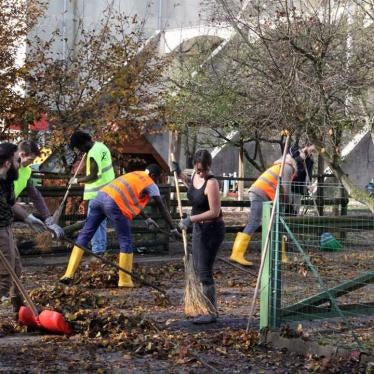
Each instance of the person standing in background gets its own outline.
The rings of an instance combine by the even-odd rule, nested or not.
[[[313,154],[315,151],[315,146],[312,144],[307,144],[301,148],[297,145],[294,145],[290,148],[289,153],[293,157],[297,164],[297,173],[295,178],[293,179],[291,187],[292,195],[292,203],[293,211],[288,213],[292,215],[298,215],[300,210],[301,204],[301,200],[303,196],[307,194],[307,189],[311,184],[311,180],[313,169],[314,163]]]
[[[89,215],[94,200],[101,189],[115,179],[115,175],[113,166],[111,153],[107,146],[101,142],[93,141],[91,137],[87,132],[80,130],[76,130],[72,135],[70,141],[70,147],[73,149],[77,149],[83,153],[86,153],[86,177],[71,178],[69,184],[84,184],[84,192],[83,199],[88,201],[88,211],[87,215]],[[91,240],[92,250],[95,254],[100,255],[106,251],[107,245],[107,221],[106,219],[101,222]]]

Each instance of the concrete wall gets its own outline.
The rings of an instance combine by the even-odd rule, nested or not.
[[[53,47],[55,55],[57,59],[63,59],[68,49],[72,46],[76,33],[78,22],[80,19],[86,29],[95,28],[100,21],[107,6],[108,0],[49,0],[47,9],[44,16],[33,31],[31,35],[36,35],[42,39],[49,40],[52,34],[56,29],[60,30],[62,36],[56,40]],[[200,0],[157,0],[153,1],[145,0],[114,0],[114,7],[119,10],[130,16],[138,15],[138,20],[145,20],[144,32],[146,37],[154,34],[156,30],[165,29],[165,30],[172,29],[176,39],[179,33],[175,31],[196,26],[200,26],[202,21],[200,16],[201,12]],[[160,134],[162,135],[150,136],[149,138],[156,149],[167,162],[168,159],[168,147],[169,139],[168,134]]]
[[[366,134],[354,149],[346,158],[342,164],[342,168],[349,176],[352,181],[357,185],[363,188],[367,185],[374,176],[374,147],[372,138],[370,133]]]
[[[238,173],[239,155],[239,148],[227,146],[222,149],[213,159],[213,166],[212,168],[215,174],[219,175],[236,172]],[[266,164],[269,166],[276,160],[281,157],[281,152],[279,146],[274,146],[270,144],[263,144],[262,147],[263,156]],[[249,162],[245,160],[245,177],[256,177],[260,174]],[[244,146],[250,155],[254,155],[255,148],[253,142]],[[256,161],[259,162],[257,156]]]

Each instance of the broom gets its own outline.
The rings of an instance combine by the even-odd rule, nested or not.
[[[187,250],[187,234],[186,230],[182,230],[182,234],[184,251],[185,282],[184,297],[184,309],[186,316],[193,317],[200,315],[207,315],[215,312],[215,308],[206,296],[203,294],[201,284],[195,270],[191,253]],[[177,172],[174,170],[174,179],[175,183],[179,214],[181,219],[183,218],[183,214]],[[171,154],[172,161],[175,161],[174,154]]]

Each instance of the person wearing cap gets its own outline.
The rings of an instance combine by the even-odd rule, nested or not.
[[[37,143],[30,141],[21,141],[18,145],[18,155],[20,162],[20,166],[18,170],[18,177],[14,182],[14,191],[16,200],[20,196],[23,191],[26,190],[28,195],[41,218],[50,230],[54,232],[56,238],[58,239],[64,237],[64,230],[54,221],[42,195],[34,185],[31,177],[32,173],[31,165],[34,161],[36,157],[40,156],[40,151]]]
[[[72,135],[70,139],[70,147],[73,149],[77,149],[86,155],[86,175],[81,177],[74,177],[70,179],[69,184],[84,184],[84,189],[83,200],[88,201],[88,216],[92,208],[93,202],[100,190],[109,183],[113,181],[115,177],[115,173],[112,163],[112,158],[110,150],[104,143],[93,140],[90,134],[81,130],[76,130]],[[107,227],[106,220],[102,220],[91,240],[91,246],[93,253],[100,255],[106,251],[107,245]]]
[[[247,225],[245,227],[243,232],[238,232],[234,242],[231,255],[230,260],[245,266],[250,266],[254,264],[245,258],[245,254],[248,248],[251,238],[255,232],[260,227],[262,220],[262,211],[264,202],[274,200],[278,183],[278,178],[281,169],[282,159],[278,159],[274,164],[258,177],[258,178],[252,185],[249,190],[250,212]],[[287,154],[282,176],[281,195],[285,204],[292,204],[291,186],[291,182],[295,176],[297,171],[297,166],[295,161],[290,154]]]
[[[178,231],[173,222],[169,212],[163,202],[157,183],[161,175],[161,169],[157,164],[152,164],[147,167],[145,171],[135,171],[127,173],[117,178],[108,184],[99,191],[96,197],[92,202],[91,209],[84,226],[77,239],[71,254],[65,274],[60,280],[63,284],[71,284],[84,252],[79,246],[86,247],[99,226],[104,219],[108,218],[117,233],[120,251],[119,258],[119,266],[127,271],[131,272],[133,263],[133,244],[130,223],[136,216],[141,215],[144,219],[149,229],[154,230],[159,229],[159,225],[142,211],[152,197],[157,204],[163,216],[170,226],[172,235],[179,236]],[[132,288],[133,284],[131,276],[119,270],[119,276],[118,287],[125,287]]]

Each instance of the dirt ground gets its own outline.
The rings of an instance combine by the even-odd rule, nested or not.
[[[137,262],[135,269],[144,277],[167,291],[167,299],[151,288],[141,286],[137,281],[134,289],[116,289],[117,273],[106,266],[86,259],[77,277],[77,284],[71,287],[61,286],[57,281],[63,273],[66,258],[46,257],[41,260],[37,257],[27,259],[23,279],[33,298],[39,306],[61,311],[74,327],[75,333],[69,337],[44,334],[18,327],[12,320],[10,305],[0,305],[0,372],[30,373],[69,372],[125,373],[209,373],[213,372],[294,373],[314,372],[353,373],[364,372],[365,365],[354,352],[345,358],[332,357],[321,357],[311,354],[301,354],[263,344],[258,331],[258,320],[251,322],[249,333],[245,331],[256,278],[221,261],[217,261],[215,271],[218,293],[219,320],[216,324],[200,327],[194,325],[184,317],[182,302],[184,283],[184,271],[181,259],[149,259]],[[260,260],[259,252],[252,252],[255,265],[251,271],[257,272]],[[367,330],[374,325],[372,320],[367,320]]]

